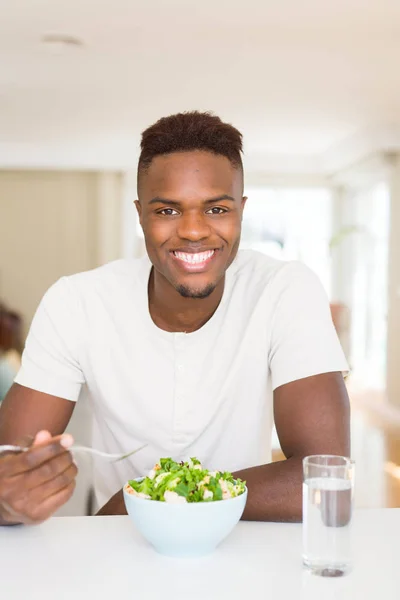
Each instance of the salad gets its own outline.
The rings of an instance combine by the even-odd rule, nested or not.
[[[198,458],[192,458],[185,462],[176,462],[170,458],[162,458],[153,468],[146,477],[139,481],[131,480],[125,486],[126,492],[141,498],[172,503],[186,503],[218,501],[236,497],[245,492],[245,482],[239,479],[234,479],[231,473],[219,471],[210,471],[204,468]]]

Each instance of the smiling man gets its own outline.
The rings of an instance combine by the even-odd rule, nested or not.
[[[243,194],[242,136],[234,127],[207,113],[191,112],[163,118],[143,133],[138,168],[138,198],[136,205],[143,229],[148,257],[116,261],[92,271],[61,279],[48,290],[39,306],[27,340],[22,368],[0,411],[0,443],[13,443],[24,435],[36,436],[31,450],[21,455],[0,458],[0,522],[38,522],[50,516],[73,492],[76,469],[67,450],[72,440],[63,434],[83,385],[87,388],[94,412],[94,447],[121,454],[145,443],[147,447],[130,459],[114,464],[95,463],[95,487],[101,515],[125,513],[121,489],[126,480],[144,474],[163,455],[178,460],[197,455],[206,467],[233,471],[248,482],[249,496],[244,519],[290,521],[301,520],[302,458],[313,453],[349,454],[349,402],[341,373],[348,368],[331,320],[328,300],[316,276],[300,262],[282,262],[252,251],[238,251],[245,198]],[[274,416],[279,439],[287,460],[271,464],[271,434]]]

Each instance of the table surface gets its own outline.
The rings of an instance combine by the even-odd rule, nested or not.
[[[164,600],[185,598],[206,600],[215,599],[242,600],[250,596],[262,599],[339,600],[398,600],[400,596],[400,509],[356,510],[353,523],[353,546],[355,566],[351,574],[337,579],[326,579],[311,575],[301,567],[301,525],[240,522],[231,534],[212,555],[199,559],[174,559],[158,555],[136,530],[128,517],[59,517],[35,527],[0,527],[0,597],[5,600],[61,600],[103,600],[117,597]]]

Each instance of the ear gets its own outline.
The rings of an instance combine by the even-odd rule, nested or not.
[[[142,216],[142,208],[139,200],[135,200],[134,203],[136,207],[137,212],[139,217],[139,221],[142,226],[141,220]]]
[[[243,196],[245,197],[242,197],[241,204],[241,209],[242,213],[241,217],[243,218],[243,211],[245,207],[247,201],[247,197]]]

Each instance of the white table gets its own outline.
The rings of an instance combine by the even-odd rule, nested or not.
[[[98,600],[120,598],[136,600],[203,599],[233,600],[249,598],[275,600],[281,599],[322,600],[398,600],[400,596],[400,509],[356,511],[353,526],[355,567],[351,575],[338,579],[324,579],[312,576],[303,569],[301,563],[301,525],[241,522],[213,555],[200,559],[173,559],[158,555],[136,531],[128,517],[80,517],[54,518],[40,526],[0,528],[0,598],[6,600]]]

